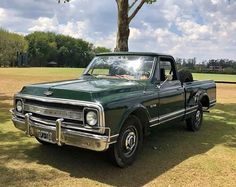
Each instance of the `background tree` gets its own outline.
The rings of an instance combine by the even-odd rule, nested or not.
[[[151,4],[157,1],[155,0],[140,0],[142,1],[137,0],[133,0],[132,2],[128,0],[115,0],[117,4],[118,15],[117,24],[118,28],[117,29],[116,44],[115,51],[127,51],[129,50],[128,45],[128,41],[130,33],[130,31],[129,27],[131,22],[136,15],[145,3],[150,4]]]
[[[46,66],[48,62],[53,60],[56,58],[57,52],[57,44],[55,41],[56,36],[55,33],[47,32],[48,33],[42,32],[35,32],[30,34],[25,37],[28,42],[29,46],[28,52],[30,61],[29,60],[29,65],[32,66]]]
[[[95,47],[94,50],[95,54],[96,54],[102,53],[111,52],[111,50],[107,48],[98,46],[99,47]]]
[[[3,29],[0,29],[0,66],[14,66],[16,65],[17,57],[17,53],[23,53],[27,51],[28,45],[27,41],[25,40],[23,36],[20,35],[15,33],[11,33]]]
[[[145,3],[150,4],[151,4],[157,1],[155,0],[115,0],[115,1],[117,5],[118,16],[117,19],[117,23],[118,29],[117,27],[116,46],[114,50],[115,51],[128,51],[129,49],[128,45],[128,41],[130,33],[130,31],[129,27],[131,22]],[[63,3],[68,2],[71,0],[63,0]],[[58,2],[59,4],[62,0],[58,0]]]
[[[29,65],[32,66],[47,66],[50,61],[56,61],[60,67],[86,67],[94,56],[97,53],[110,51],[111,50],[104,47],[95,47],[90,43],[81,39],[71,37],[60,34],[56,34],[51,32],[35,32],[30,34],[25,37],[28,42],[29,48],[28,47]]]

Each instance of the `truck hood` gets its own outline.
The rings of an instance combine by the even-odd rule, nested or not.
[[[122,79],[106,79],[94,78],[90,77],[88,78],[86,77],[78,79],[65,81],[36,84],[25,86],[20,93],[23,94],[39,96],[57,98],[70,99],[77,100],[102,102],[120,99],[125,96],[132,96],[138,92],[143,91],[144,87],[142,84],[135,81],[131,81]]]

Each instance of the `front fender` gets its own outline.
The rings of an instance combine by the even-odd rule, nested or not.
[[[147,109],[144,105],[140,104],[135,104],[137,105],[131,106],[125,110],[125,111],[119,124],[119,128],[118,131],[120,131],[124,123],[131,114],[139,114],[139,116],[136,117],[140,118],[141,117],[146,119],[148,121],[151,119],[149,113]],[[141,113],[142,116],[140,116]]]

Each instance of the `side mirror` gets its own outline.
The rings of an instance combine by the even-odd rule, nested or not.
[[[167,74],[169,75],[166,75],[166,79],[167,81],[171,81],[173,78],[171,74]]]
[[[172,75],[168,74],[167,76],[166,74],[166,78],[161,84],[157,85],[157,88],[160,89],[167,81],[171,81],[173,79]]]

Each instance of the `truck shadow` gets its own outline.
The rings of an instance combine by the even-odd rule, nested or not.
[[[9,120],[10,114],[9,110],[12,106],[12,104],[13,96],[10,96],[4,95],[0,93],[0,116],[1,124],[7,122]]]
[[[36,162],[42,165],[48,165],[61,171],[69,173],[70,177],[78,178],[87,178],[105,184],[119,186],[139,186],[144,185],[176,166],[187,159],[197,155],[204,154],[218,144],[222,144],[225,146],[236,147],[236,120],[235,118],[236,104],[218,104],[210,114],[206,114],[203,127],[199,132],[195,133],[186,131],[184,123],[172,124],[158,127],[152,130],[151,134],[144,142],[143,148],[134,164],[124,169],[120,169],[111,165],[111,164],[107,159],[106,153],[98,153],[84,150],[68,146],[60,147],[54,146],[30,145],[21,145],[23,156],[19,156],[15,155],[16,159],[22,159],[26,162]],[[5,154],[8,153],[7,147],[5,147]]]

